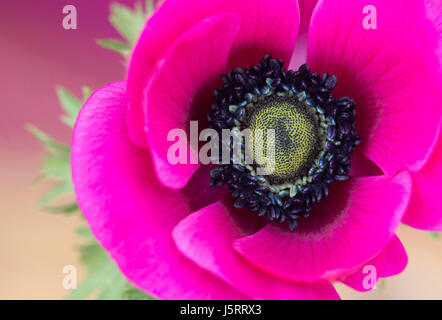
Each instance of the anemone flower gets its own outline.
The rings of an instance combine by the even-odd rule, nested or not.
[[[372,0],[368,11],[366,1],[250,0],[167,0],[148,21],[132,53],[126,81],[110,84],[96,91],[82,108],[75,126],[71,158],[73,178],[79,205],[96,237],[131,282],[145,291],[165,299],[339,299],[333,285],[337,280],[359,291],[371,290],[367,270],[374,270],[374,279],[395,275],[406,267],[407,255],[395,232],[401,222],[420,229],[442,230],[442,147],[440,139],[441,107],[441,7],[439,2],[409,0],[397,1]],[[275,171],[268,176],[258,175],[253,165],[235,164],[212,165],[172,163],[167,159],[169,131],[178,128],[188,132],[190,120],[198,121],[199,129],[276,129]],[[196,155],[195,148],[189,145],[189,157]]]

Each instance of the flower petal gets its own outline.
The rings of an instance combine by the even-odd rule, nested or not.
[[[378,283],[378,279],[382,277],[389,277],[398,274],[404,270],[408,262],[408,258],[404,248],[399,238],[395,235],[388,244],[377,256],[358,268],[358,270],[342,278],[342,282],[356,290],[364,292],[373,289],[372,285],[376,285]],[[366,278],[372,276],[371,272],[373,272],[373,266],[374,270],[375,281],[371,282],[367,282]]]
[[[167,0],[149,20],[133,52],[130,63],[128,75],[128,93],[130,104],[128,115],[128,127],[131,140],[138,145],[146,147],[147,141],[144,130],[145,126],[146,110],[144,104],[144,90],[157,63],[176,40],[186,31],[201,20],[220,12],[235,12],[241,14],[241,26],[230,53],[229,68],[241,66],[246,67],[258,63],[266,53],[289,62],[293,50],[299,26],[299,12],[296,0],[279,0],[277,6],[272,0],[215,0],[211,1],[201,0]],[[224,26],[229,29],[228,25]]]
[[[310,28],[311,17],[314,9],[318,0],[298,0],[300,11],[300,27],[299,32],[293,52],[289,67],[290,70],[297,70],[302,64],[306,63],[307,57],[308,36]]]
[[[191,145],[192,133],[190,126],[190,120],[198,121],[197,125],[203,128],[207,127],[207,114],[214,99],[213,90],[221,84],[220,75],[226,71],[228,57],[232,43],[236,35],[241,22],[239,14],[233,13],[219,13],[200,22],[191,28],[170,48],[159,62],[146,89],[146,101],[148,136],[148,141],[152,153],[158,180],[167,186],[176,189],[184,187],[192,175],[198,168],[198,147],[197,142]],[[168,133],[175,129],[183,129],[186,133],[186,140],[183,144],[190,153],[190,158],[184,157],[185,163],[171,164],[168,158],[168,149],[174,142],[168,141]],[[199,133],[197,128],[194,132],[198,141]]]
[[[150,156],[147,150],[137,148],[129,140],[126,123],[127,103],[125,83],[119,81],[96,91],[81,110],[75,126],[71,161],[74,185],[78,203],[88,222],[95,236],[116,262],[125,276],[138,287],[161,298],[170,299],[238,299],[246,297],[194,264],[179,253],[174,244],[171,234],[172,228],[183,218],[191,212],[189,204],[196,200],[199,183],[189,182],[189,190],[179,192],[164,188],[156,180]],[[193,193],[194,199],[188,199]]]
[[[404,217],[403,222],[415,228],[434,231],[442,231],[442,204],[441,200],[442,194],[442,188],[440,182],[442,178],[442,140],[441,136],[442,134],[441,127],[439,127],[439,141],[431,158],[424,168],[419,172],[412,172],[413,184],[413,192],[409,207]],[[427,12],[428,16],[436,26],[439,36],[439,48],[438,53],[439,59],[442,63],[442,0],[426,0]]]
[[[311,281],[319,279],[327,279],[327,274],[339,271],[352,269],[369,260],[384,248],[393,236],[396,229],[400,222],[409,201],[411,185],[409,174],[404,171],[394,177],[381,176],[362,178],[353,178],[347,182],[337,183],[331,186],[329,198],[325,199],[314,208],[309,218],[300,221],[298,228],[293,233],[285,227],[273,224],[268,225],[253,235],[238,239],[234,242],[234,246],[240,254],[259,267],[281,277],[298,281]]]
[[[410,169],[417,170],[423,167],[432,151],[441,114],[442,87],[440,82],[442,71],[436,54],[440,35],[436,30],[435,24],[426,16],[424,1],[407,0],[399,1],[374,0],[369,2],[362,0],[357,0],[344,2],[339,0],[324,0],[319,2],[312,17],[307,60],[312,69],[317,72],[327,72],[335,74],[339,80],[335,92],[336,96],[351,96],[357,103],[357,128],[362,140],[360,147],[366,156],[375,163],[385,172],[393,176],[398,170]],[[374,14],[376,14],[376,29],[370,29],[374,22]]]
[[[305,284],[296,283],[280,279],[260,270],[252,265],[235,252],[231,245],[234,240],[251,232],[255,228],[250,226],[250,213],[245,210],[230,212],[228,206],[221,201],[217,202],[190,215],[181,221],[174,229],[173,236],[178,249],[185,255],[201,267],[211,272],[238,290],[251,297],[261,299],[335,299],[339,297],[331,284],[327,281]]]
[[[356,176],[357,177],[365,177],[372,176],[383,175],[382,170],[378,167],[371,161],[364,156],[357,148],[353,153],[351,157],[351,164],[349,176],[352,177]]]
[[[442,63],[442,0],[425,0],[425,1],[427,16],[432,22],[434,25],[436,29],[439,34],[439,47],[437,51],[440,62]]]
[[[420,172],[412,172],[413,184],[413,191],[408,209],[404,217],[403,222],[415,228],[433,231],[442,231],[442,173],[442,137],[440,136],[439,142],[434,153],[425,167]]]

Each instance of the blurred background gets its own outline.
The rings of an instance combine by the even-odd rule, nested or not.
[[[69,143],[71,138],[71,130],[59,121],[63,113],[59,105],[55,90],[57,85],[61,85],[80,97],[84,84],[95,90],[109,82],[125,79],[125,63],[120,55],[96,46],[96,38],[118,38],[118,34],[108,22],[110,0],[9,0],[0,2],[0,97],[2,114],[0,120],[0,299],[63,299],[69,292],[62,287],[64,265],[73,265],[77,267],[79,280],[84,279],[86,270],[80,264],[77,248],[84,240],[74,233],[76,228],[84,223],[78,215],[70,217],[56,215],[39,210],[36,203],[48,186],[37,183],[40,166],[44,153],[43,147],[25,128],[25,124],[32,123],[62,142]],[[382,281],[371,293],[359,293],[338,284],[337,288],[343,299],[442,299],[442,237],[432,237],[429,233],[402,226],[398,233],[409,255],[409,265],[401,275]],[[63,7],[69,4],[77,8],[78,30],[66,30],[62,27]],[[135,1],[119,0],[118,2],[132,6]]]

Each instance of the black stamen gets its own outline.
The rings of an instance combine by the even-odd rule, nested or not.
[[[346,96],[335,100],[331,91],[337,86],[337,79],[335,75],[312,73],[308,65],[304,64],[296,71],[285,71],[281,59],[272,59],[270,55],[266,55],[257,66],[253,66],[249,69],[235,68],[222,77],[224,86],[215,90],[216,103],[214,103],[208,117],[211,127],[219,132],[221,137],[221,129],[227,129],[238,128],[248,127],[242,119],[247,119],[248,110],[245,106],[251,104],[256,106],[256,100],[262,95],[268,96],[289,94],[293,97],[298,97],[300,103],[305,103],[318,114],[319,123],[324,129],[324,143],[319,157],[301,179],[278,185],[266,176],[259,176],[252,170],[257,166],[246,166],[242,164],[223,164],[212,169],[210,173],[212,188],[228,183],[230,192],[236,199],[233,204],[235,208],[249,207],[251,211],[256,211],[258,216],[267,216],[270,221],[286,222],[292,231],[297,227],[299,218],[308,218],[315,203],[328,196],[328,185],[334,181],[342,181],[348,179],[351,153],[360,142],[359,136],[355,130],[355,102]]]

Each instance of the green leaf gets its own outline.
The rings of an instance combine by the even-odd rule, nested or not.
[[[82,87],[83,96],[83,100],[85,103],[87,99],[91,96],[92,92],[92,91],[89,87],[85,86]]]
[[[88,274],[86,278],[76,289],[72,290],[67,299],[73,300],[89,298],[92,295],[96,295],[97,299],[101,300],[116,299],[137,300],[146,299],[154,299],[154,298],[139,290],[130,284],[121,273],[115,263],[93,237],[89,227],[85,226],[76,229],[76,233],[89,241],[87,244],[80,246],[80,260],[87,268]]]
[[[132,287],[121,273],[115,263],[94,239],[88,244],[80,247],[80,258],[82,263],[85,264],[88,270],[88,274],[86,278],[76,289],[72,290],[67,299],[73,300],[89,298],[93,294],[97,294],[97,299],[101,300],[118,299],[124,298],[125,299],[152,299],[150,296]],[[86,228],[77,229],[77,233],[87,237],[91,235]]]
[[[45,147],[47,151],[53,154],[64,154],[67,152],[69,153],[70,148],[58,142],[47,134],[42,131],[34,126],[30,124],[26,125],[27,130],[31,132]]]
[[[51,203],[52,203],[59,197],[67,195],[72,194],[73,190],[72,185],[71,183],[64,182],[60,182],[62,183],[59,183],[48,191],[48,192],[43,195],[39,201],[39,204],[42,209],[47,209]]]
[[[154,0],[146,0],[145,7],[145,16],[147,20],[153,13],[154,11]]]
[[[45,155],[41,168],[42,180],[54,180],[58,183],[42,196],[39,202],[41,208],[53,213],[71,214],[78,211],[78,206],[73,203],[68,203],[60,205],[52,205],[53,202],[66,195],[73,195],[73,187],[71,179],[70,160],[70,148],[67,146],[58,142],[47,134],[32,125],[26,125],[27,129],[44,145],[48,154]],[[71,127],[75,124],[76,118],[84,102],[91,95],[91,90],[87,87],[82,87],[83,95],[83,101],[77,98],[70,92],[60,86],[56,88],[57,94],[61,106],[65,112],[62,121],[66,124]]]
[[[83,299],[89,297],[90,295],[103,287],[108,278],[112,274],[114,266],[113,261],[108,258],[97,242],[93,241],[91,243],[80,247],[80,259],[83,264],[85,264],[88,270],[88,277],[75,289],[71,293],[68,297],[68,299]]]
[[[69,126],[72,127],[74,126],[78,113],[81,108],[83,104],[81,100],[77,98],[70,92],[63,87],[59,86],[56,90],[59,101],[62,107],[66,114],[62,116],[62,121]]]
[[[387,278],[379,278],[378,281],[377,286],[381,292],[384,292],[386,290],[387,286]]]
[[[62,205],[56,206],[46,206],[44,209],[47,211],[54,213],[58,213],[67,214],[65,215],[73,214],[79,211],[79,209],[78,204],[74,202],[75,203],[70,203]]]
[[[117,52],[127,59],[129,56],[131,51],[148,19],[154,11],[154,7],[153,0],[146,0],[144,11],[140,3],[136,3],[133,9],[121,4],[115,3],[110,6],[111,11],[109,20],[112,25],[122,37],[123,41],[116,39],[100,39],[96,42],[101,46],[105,48]]]
[[[441,233],[439,232],[430,232],[430,234],[433,238],[438,239],[439,238]]]
[[[131,47],[135,43],[146,21],[146,17],[140,4],[135,4],[134,10],[122,4],[115,3],[110,6],[111,13],[109,18],[110,22],[114,27],[127,42]]]
[[[130,52],[130,46],[125,43],[119,40],[113,39],[98,39],[97,42],[102,47],[116,52],[119,53],[125,57],[128,57]]]
[[[44,158],[41,171],[44,177],[54,179],[58,181],[67,182],[65,183],[71,182],[70,159],[70,154],[68,149],[65,153],[60,153],[57,155],[48,155]]]
[[[121,297],[124,300],[155,300],[156,298],[152,296],[147,295],[146,293],[140,290],[129,284],[128,283],[122,292]]]
[[[69,294],[68,299],[83,299],[97,293],[97,299],[129,299],[137,300],[154,298],[139,290],[130,284],[121,273],[115,263],[101,247],[93,236],[88,226],[77,228],[76,233],[90,242],[80,247],[81,262],[86,265],[88,272],[86,279],[74,290]],[[41,170],[43,178],[57,181],[56,185],[43,195],[40,201],[40,205],[50,212],[69,214],[80,211],[76,202],[70,202],[60,205],[51,204],[64,195],[73,194],[73,186],[70,172],[70,148],[58,142],[47,134],[32,125],[28,125],[27,129],[43,144],[48,153],[44,159]],[[128,58],[131,50],[143,28],[147,19],[153,12],[153,0],[146,0],[145,11],[139,3],[133,9],[117,3],[111,5],[109,19],[111,23],[123,38],[123,41],[115,39],[103,39],[96,41],[100,46],[117,52]],[[56,88],[61,107],[65,113],[62,117],[62,121],[70,127],[74,126],[79,111],[84,103],[90,96],[92,92],[90,88],[82,87],[83,101],[75,96],[70,92],[61,86]]]
[[[71,203],[57,206],[51,206],[51,203],[63,196],[73,194],[73,187],[71,179],[70,166],[70,148],[58,142],[47,134],[32,125],[27,125],[27,129],[44,145],[48,153],[45,157],[41,168],[41,172],[43,180],[53,180],[57,181],[57,184],[44,194],[39,201],[39,206],[44,209],[54,213],[72,214],[79,209]]]
[[[94,237],[89,227],[87,226],[83,226],[85,227],[80,227],[76,229],[76,234],[82,237],[90,239],[94,239]]]

